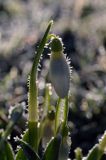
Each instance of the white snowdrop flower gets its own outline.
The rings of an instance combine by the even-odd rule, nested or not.
[[[51,82],[57,94],[60,98],[65,98],[68,94],[70,87],[70,69],[69,64],[63,52],[63,44],[60,38],[58,37],[57,37],[53,39],[50,44],[51,46],[51,52],[50,63],[50,67],[49,71],[50,77]]]

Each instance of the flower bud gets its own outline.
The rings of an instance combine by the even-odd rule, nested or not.
[[[57,94],[60,98],[65,98],[68,94],[70,86],[70,68],[67,61],[65,56],[63,52],[63,44],[60,38],[57,37],[55,38],[51,41],[51,49],[50,66],[50,71],[49,69],[50,79],[52,84]]]

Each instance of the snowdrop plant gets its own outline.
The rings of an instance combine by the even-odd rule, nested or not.
[[[69,149],[71,142],[69,141],[68,130],[67,122],[68,112],[68,97],[70,85],[70,68],[65,56],[63,52],[63,44],[61,39],[57,36],[53,34],[49,34],[50,29],[53,22],[51,20],[44,35],[43,39],[42,39],[35,55],[30,75],[28,85],[29,83],[28,105],[29,109],[28,128],[28,131],[24,134],[23,139],[33,150],[34,151],[37,158],[42,158],[43,160],[62,159],[60,151],[62,151],[64,147],[65,148],[66,148],[65,154],[63,154],[65,159],[68,159]],[[57,103],[56,108],[54,106],[54,110],[50,105],[52,104],[48,104],[49,106],[44,106],[43,111],[45,112],[45,107],[47,108],[45,113],[43,115],[41,119],[39,117],[38,108],[38,104],[37,100],[38,94],[37,80],[38,68],[39,62],[45,46],[49,41],[50,51],[51,49],[50,63],[49,72],[50,76],[51,84],[54,88],[59,98],[58,99]],[[41,140],[43,144],[43,139],[45,139],[45,133],[46,129],[50,130],[51,134],[49,135],[46,133],[49,138],[50,142],[46,146],[45,152],[41,155],[39,155],[39,147]],[[19,159],[25,160],[27,159],[26,155],[25,144],[23,141],[20,141],[21,148],[18,152],[16,156],[16,160],[21,160]],[[49,92],[48,91],[46,98],[48,97],[50,98]],[[61,107],[62,102],[64,104],[61,109]],[[61,111],[62,108],[62,115],[60,115]],[[44,146],[44,144],[41,145]],[[60,119],[61,116],[61,121]]]
[[[22,139],[17,138],[17,143],[20,147],[20,148],[15,155],[11,146],[7,139],[8,135],[10,135],[13,128],[15,124],[19,119],[22,115],[23,109],[22,104],[15,107],[11,114],[9,123],[5,131],[0,132],[0,160],[69,160],[69,155],[71,144],[71,140],[69,135],[68,118],[69,104],[70,81],[71,69],[69,63],[64,53],[63,43],[61,38],[53,34],[49,34],[53,21],[50,21],[48,25],[44,35],[35,54],[30,74],[28,80],[29,93],[28,94],[28,123],[27,128],[23,135]],[[38,86],[37,82],[38,78],[38,67],[40,60],[42,53],[43,55],[44,47],[48,42],[51,50],[49,71],[48,71],[50,76],[51,84],[47,84],[45,87],[45,92],[44,103],[42,107],[42,115],[40,111],[38,104]],[[100,140],[98,144],[97,144],[91,149],[86,157],[84,157],[80,148],[75,149],[75,160],[101,160],[103,154],[106,148],[106,131],[103,136]],[[50,102],[51,96],[51,87],[55,87],[54,88],[58,96],[58,100],[57,101],[56,106],[52,106]]]

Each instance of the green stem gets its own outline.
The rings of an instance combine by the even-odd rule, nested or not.
[[[65,99],[64,113],[64,118],[62,126],[62,133],[63,137],[68,135],[68,129],[67,125],[68,117],[69,108],[68,103],[68,95]]]
[[[56,135],[59,125],[59,120],[60,114],[59,116],[60,112],[60,105],[61,99],[59,98],[56,106],[56,110],[55,121],[55,135]]]
[[[28,143],[30,144],[33,149],[35,149],[36,152],[38,152],[38,138],[37,137],[38,133],[37,126],[37,122],[30,122],[28,123],[29,131],[29,139]]]
[[[29,84],[29,94],[28,98],[29,114],[28,122],[29,132],[29,144],[33,147],[34,147],[37,152],[37,138],[38,140],[37,128],[38,116],[38,103],[37,105],[38,90],[37,92],[38,88],[36,83],[37,79],[37,73],[39,61],[42,53],[43,53],[44,49],[44,47],[48,39],[49,32],[51,27],[53,23],[53,21],[50,21],[47,28],[45,33],[42,39],[35,55],[31,71],[30,75]]]
[[[67,124],[68,116],[69,109],[68,104],[68,95],[65,99],[65,103],[64,116],[64,124],[66,125]]]
[[[49,34],[48,36],[48,40],[53,39],[51,38],[55,38],[58,37],[54,34]]]
[[[43,119],[45,117],[51,108],[50,103],[50,98],[51,92],[50,88],[51,88],[50,84],[47,84],[45,88],[45,98],[44,102],[43,115]]]

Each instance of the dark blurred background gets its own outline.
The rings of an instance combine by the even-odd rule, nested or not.
[[[81,147],[83,150],[84,156],[88,151],[98,140],[103,133],[106,128],[106,1],[104,0],[32,0],[0,0],[0,128],[5,127],[8,122],[8,111],[10,107],[16,103],[24,101],[27,105],[27,78],[30,71],[35,51],[44,32],[46,28],[48,21],[52,19],[54,20],[54,24],[52,29],[52,33],[54,33],[62,37],[64,44],[65,48],[65,52],[71,60],[72,70],[70,104],[69,116],[69,120],[70,130],[72,138],[72,146],[70,156],[74,157],[73,150],[77,147]],[[45,49],[43,59],[41,62],[41,67],[42,69],[39,73],[39,80],[40,86],[39,90],[42,91],[45,81],[45,76],[47,72],[49,57],[46,53],[51,52],[47,49]],[[20,134],[24,128],[24,120],[22,126],[18,125],[14,130],[15,134]],[[39,99],[43,104],[43,95],[40,91]]]

